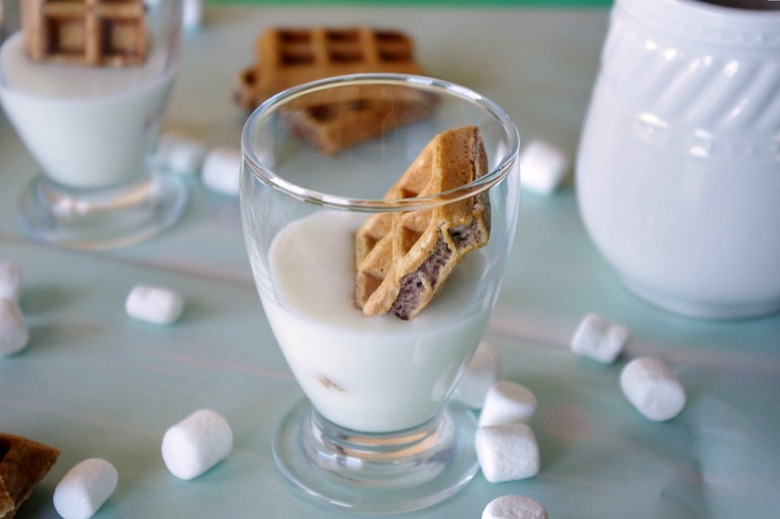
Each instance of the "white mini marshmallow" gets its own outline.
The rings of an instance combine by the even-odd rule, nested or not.
[[[540,459],[538,445],[533,430],[525,423],[515,423],[483,427],[479,427],[476,432],[475,441],[476,450],[481,469],[486,480],[493,483],[523,479],[535,476],[540,470]]]
[[[623,368],[620,378],[620,386],[625,396],[640,413],[649,419],[655,421],[666,421],[678,415],[685,406],[686,398],[685,391],[679,380],[672,370],[660,360],[654,358],[644,357],[632,360]]]
[[[497,348],[489,343],[482,341],[471,360],[467,363],[464,372],[453,393],[453,397],[471,409],[481,409],[490,388],[500,379],[500,354]]]
[[[71,468],[60,481],[56,487],[53,496],[53,504],[58,514],[64,519],[87,519],[93,516],[107,500],[115,490],[118,482],[118,472],[110,462],[100,458],[91,458],[83,461]]]
[[[183,297],[175,291],[166,288],[146,285],[136,285],[130,291],[125,302],[125,309],[128,315],[136,319],[156,324],[165,325],[175,322],[182,314],[184,303]]]
[[[11,261],[8,261],[0,263],[0,298],[5,298],[10,299],[18,303],[19,299],[21,282],[21,267],[16,263]]]
[[[183,28],[188,31],[192,31],[198,29],[202,24],[204,8],[204,0],[183,0],[182,24]]]
[[[549,142],[537,139],[528,142],[520,153],[519,164],[521,183],[522,187],[544,195],[550,195],[556,190],[564,178],[569,168],[569,159],[563,151]]]
[[[509,381],[502,381],[493,385],[488,392],[479,419],[479,427],[527,421],[531,418],[535,411],[537,404],[537,399],[532,392],[520,384]]]
[[[15,301],[11,299],[4,298],[0,298],[0,356],[12,355],[22,350],[27,346],[29,339],[29,332],[23,314]]]
[[[239,192],[241,164],[242,160],[241,151],[225,147],[216,147],[209,152],[205,158],[201,174],[201,180],[206,187],[212,190],[226,195],[237,196]]]
[[[169,471],[175,476],[184,480],[189,480],[202,474],[228,456],[233,447],[233,438],[230,426],[222,416],[214,411],[207,409],[200,409],[166,431],[162,441],[162,457]]]
[[[613,322],[597,314],[588,314],[581,321],[571,340],[571,350],[580,355],[586,356],[603,363],[613,363],[623,350],[631,337],[631,331],[624,326]]]
[[[166,131],[160,137],[158,141],[156,152],[157,159],[167,168],[173,171],[184,173],[190,173],[200,171],[209,148],[205,143],[195,137],[174,131]]]
[[[546,510],[540,503],[529,497],[514,495],[505,495],[494,499],[483,509],[482,519],[547,519],[548,517]]]

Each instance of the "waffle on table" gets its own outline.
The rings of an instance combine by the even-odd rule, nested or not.
[[[55,448],[45,445],[23,437],[4,433],[0,433],[0,519],[12,519],[21,505],[30,495],[37,484],[49,471],[59,456],[59,451]]]
[[[399,31],[377,29],[365,26],[342,28],[318,27],[301,28],[272,28],[261,34],[256,43],[257,63],[239,73],[233,93],[234,99],[238,105],[248,110],[253,109],[269,97],[288,88],[316,80],[341,75],[372,72],[422,74],[422,70],[413,59],[413,40]],[[407,89],[389,87],[382,89],[355,86],[340,88],[337,92],[331,91],[321,96],[310,95],[300,100],[294,108],[285,110],[284,119],[298,136],[303,137],[322,152],[332,154],[399,126],[423,119],[430,114],[432,104],[429,96]]]
[[[271,28],[260,34],[256,41],[256,63],[240,72],[234,88],[234,100],[243,108],[251,110],[273,95],[290,87],[316,80],[339,75],[374,72],[416,74],[422,74],[422,70],[414,60],[414,45],[411,38],[399,31],[378,29],[365,26],[338,28],[315,26],[296,28]]]
[[[147,40],[144,0],[22,0],[22,19],[25,47],[28,57],[34,61],[49,61],[96,66],[107,65],[120,66],[141,64],[145,59]]]
[[[389,212],[371,216],[355,233],[355,259],[356,271],[355,300],[358,307],[368,316],[392,312],[401,319],[412,319],[430,302],[461,259],[469,252],[485,245],[488,241],[490,229],[490,206],[487,191],[473,197],[428,209],[404,212]],[[441,193],[469,183],[484,175],[487,169],[487,159],[480,133],[476,127],[469,126],[442,132],[430,142],[386,195],[386,199],[414,198]]]
[[[292,105],[281,112],[281,118],[291,129],[295,135],[303,138],[320,151],[327,154],[334,154],[400,126],[422,120],[430,115],[433,105],[432,101],[424,94],[407,88],[390,86],[380,87],[373,86],[373,91],[364,89],[347,87],[328,92],[328,98],[315,102],[309,97],[306,104],[301,106]]]

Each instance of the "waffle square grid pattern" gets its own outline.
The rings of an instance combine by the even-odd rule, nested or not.
[[[146,54],[147,33],[145,24],[143,0],[31,0],[23,2],[23,23],[26,52],[33,61],[49,61],[96,66],[108,65],[117,66],[135,65],[143,62]]]
[[[296,28],[272,28],[260,34],[256,41],[257,62],[240,73],[234,91],[234,100],[241,106],[249,110],[253,109],[267,98],[290,87],[316,80],[334,76],[357,73],[378,72],[422,74],[422,70],[414,60],[414,45],[412,39],[400,31],[362,26],[340,28],[316,26]]]
[[[459,262],[470,252],[485,245],[490,233],[490,201],[484,192],[468,199],[428,209],[405,212],[382,213],[370,216],[355,234],[355,252],[356,276],[355,301],[365,315],[376,315],[391,312],[404,321],[414,318],[432,299]],[[387,194],[386,199],[394,200],[427,196],[448,191],[476,180],[487,172],[487,157],[481,135],[476,127],[463,127],[443,132],[431,141]]]

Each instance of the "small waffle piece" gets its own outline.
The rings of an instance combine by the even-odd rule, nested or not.
[[[403,320],[412,319],[429,303],[462,258],[471,251],[485,245],[488,241],[490,229],[490,209],[488,192],[435,208],[414,211],[385,213],[372,216],[355,233],[355,255],[356,273],[355,302],[367,317],[391,312]],[[487,159],[480,133],[476,127],[469,126],[442,132],[430,142],[386,195],[386,199],[422,197],[448,191],[471,182],[484,175],[487,169]]]
[[[56,461],[59,455],[59,450],[22,437],[0,432],[0,519],[12,519],[21,505],[30,495],[36,485],[45,476]]]
[[[121,66],[141,64],[145,59],[147,39],[144,11],[144,0],[23,0],[23,30],[27,55],[34,61],[49,61],[96,66],[108,65]]]
[[[339,75],[372,72],[422,74],[422,70],[414,60],[413,51],[413,41],[400,31],[377,29],[365,26],[338,28],[316,26],[296,28],[272,28],[260,34],[256,42],[257,62],[239,73],[234,86],[233,95],[235,102],[247,110],[252,110],[270,96],[290,87],[316,80]]]

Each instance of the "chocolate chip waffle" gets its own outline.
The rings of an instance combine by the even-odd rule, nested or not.
[[[140,64],[145,60],[147,36],[144,14],[144,0],[24,0],[22,4],[23,30],[27,55],[33,61],[49,61],[96,66],[108,65],[123,66]]]
[[[237,75],[233,93],[235,102],[247,110],[252,110],[267,98],[290,87],[316,80],[339,75],[374,72],[422,74],[422,69],[415,63],[413,55],[414,45],[411,39],[400,31],[377,29],[365,26],[338,28],[318,26],[295,28],[272,28],[260,34],[256,42],[257,62]]]
[[[403,320],[413,319],[434,297],[458,263],[471,251],[485,245],[488,241],[490,229],[490,209],[488,192],[484,192],[473,197],[428,209],[414,211],[382,213],[369,218],[355,234],[355,253],[356,275],[355,302],[365,315],[370,316],[392,312]],[[423,197],[448,191],[471,182],[484,175],[487,169],[487,159],[480,133],[476,127],[469,126],[442,132],[427,145],[385,197],[391,199]]]
[[[0,433],[0,519],[10,519],[14,517],[21,504],[27,499],[38,482],[45,476],[56,461],[59,455],[59,450],[22,437],[8,434]]]

